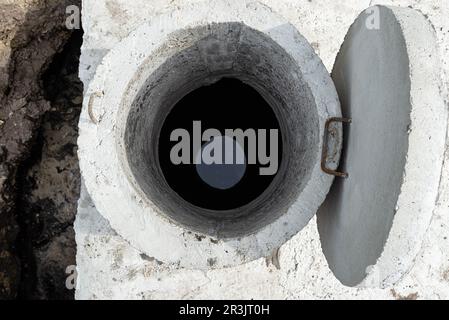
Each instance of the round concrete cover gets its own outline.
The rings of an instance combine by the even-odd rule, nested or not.
[[[344,285],[387,286],[397,282],[409,269],[418,253],[426,230],[430,222],[437,196],[444,149],[447,117],[439,89],[440,81],[438,56],[433,28],[422,14],[412,9],[376,6],[361,14],[350,29],[336,60],[332,76],[341,100],[343,116],[352,118],[352,123],[345,131],[345,142],[341,170],[349,173],[349,179],[337,179],[327,200],[318,213],[318,225],[323,249],[331,269]]]

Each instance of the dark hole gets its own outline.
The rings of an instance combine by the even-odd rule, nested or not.
[[[260,168],[267,168],[270,164],[261,164],[258,156],[256,164],[248,164],[248,141],[243,145],[238,144],[244,153],[244,164],[197,165],[192,162],[195,157],[193,149],[193,121],[201,121],[201,134],[208,129],[217,129],[224,136],[226,129],[255,130],[256,136],[259,129],[266,129],[266,154],[270,156],[270,130],[275,129],[278,133],[278,151],[276,155],[271,155],[272,161],[276,156],[279,169],[282,159],[282,135],[278,120],[272,108],[254,88],[236,79],[225,78],[213,84],[202,87],[190,93],[180,100],[172,109],[166,118],[159,137],[159,161],[164,176],[169,186],[183,199],[200,208],[221,211],[235,209],[243,206],[258,198],[272,183],[277,173],[270,175],[260,175]],[[179,141],[170,141],[171,133],[177,129],[184,129],[189,132],[190,140],[190,164],[175,165],[170,158],[171,150]],[[202,142],[203,148],[212,143],[229,142],[229,137],[221,137],[211,142]],[[237,142],[230,140],[231,145]],[[234,154],[238,154],[234,148]]]

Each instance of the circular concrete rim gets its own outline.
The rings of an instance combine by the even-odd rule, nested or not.
[[[324,253],[334,274],[344,285],[366,287],[386,287],[396,284],[410,269],[421,248],[425,234],[430,224],[437,200],[443,163],[447,128],[447,113],[441,93],[440,64],[434,29],[421,12],[407,8],[376,6],[361,14],[349,31],[335,64],[333,73],[333,77],[342,102],[343,114],[347,109],[344,95],[354,88],[345,88],[347,81],[343,81],[342,68],[346,67],[351,70],[350,66],[345,66],[344,51],[356,47],[350,42],[352,32],[355,36],[359,30],[355,27],[360,24],[365,32],[382,32],[382,22],[379,30],[366,31],[363,26],[368,16],[379,10],[380,15],[389,15],[391,22],[397,24],[397,28],[402,31],[403,44],[396,43],[397,46],[403,45],[407,53],[410,83],[410,124],[408,130],[408,145],[402,177],[402,182],[394,211],[392,224],[381,254],[373,264],[366,266],[365,275],[353,275],[351,280],[346,273],[350,265],[347,258],[339,263],[333,259],[349,247],[343,240],[328,239],[330,224],[339,229],[337,235],[345,233],[344,222],[339,217],[336,202],[329,201],[337,190],[342,194],[338,187],[338,183],[354,185],[350,180],[336,182],[321,210],[317,213],[319,230]],[[342,162],[351,161],[350,155],[345,154]],[[347,203],[351,201],[351,197],[338,200]],[[359,244],[363,239],[353,239],[352,242]],[[384,32],[390,32],[391,28]]]
[[[176,31],[170,35],[170,39],[158,49],[158,56],[166,57],[164,63],[152,72],[141,87],[130,106],[125,105],[120,109],[119,119],[116,123],[118,128],[125,128],[123,142],[119,141],[119,146],[125,146],[121,152],[125,170],[130,169],[136,188],[141,190],[156,207],[172,221],[190,231],[220,239],[241,238],[257,232],[276,220],[287,211],[307,184],[316,161],[316,155],[321,147],[318,142],[321,133],[315,101],[296,61],[279,45],[263,33],[240,23],[219,23]],[[187,201],[174,191],[167,182],[159,163],[159,134],[166,118],[174,105],[188,93],[200,87],[211,84],[223,77],[235,78],[252,87],[268,102],[278,122],[282,140],[282,158],[279,169],[270,184],[256,199],[236,208],[219,211],[199,207]],[[209,108],[215,109],[216,105],[211,101]],[[152,64],[151,58],[145,64]],[[181,49],[176,45],[182,43]]]
[[[300,65],[304,79],[309,85],[317,107],[320,128],[324,128],[326,118],[340,116],[339,101],[332,81],[326,69],[307,41],[298,32],[295,28],[264,5],[251,1],[212,1],[207,3],[194,4],[160,17],[140,27],[109,52],[99,66],[87,92],[80,120],[79,155],[81,169],[86,186],[99,212],[110,222],[111,226],[133,246],[148,255],[166,263],[171,263],[188,268],[201,269],[230,267],[268,256],[303,228],[314,215],[326,196],[334,178],[323,173],[320,168],[319,153],[309,181],[296,201],[283,216],[254,234],[237,239],[214,239],[190,232],[170,221],[145,199],[121,169],[119,141],[123,134],[116,125],[119,109],[129,105],[143,82],[156,66],[150,65],[141,66],[168,38],[169,34],[179,29],[223,22],[239,22],[263,33],[279,44]],[[98,123],[93,123],[89,115],[88,105]],[[161,64],[163,59],[153,58],[154,64]]]

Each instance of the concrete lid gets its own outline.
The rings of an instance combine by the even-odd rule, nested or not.
[[[420,249],[423,238],[431,220],[437,197],[442,167],[447,125],[447,115],[440,89],[440,66],[433,27],[420,12],[406,8],[375,6],[361,14],[349,30],[335,63],[332,76],[341,100],[343,116],[352,118],[352,124],[346,129],[341,170],[349,173],[349,178],[336,180],[327,199],[318,213],[318,226],[323,250],[334,274],[344,285],[387,286],[394,283],[407,273]]]

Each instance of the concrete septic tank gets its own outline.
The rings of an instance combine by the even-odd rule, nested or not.
[[[263,279],[276,286],[271,274],[253,275],[252,264],[222,271],[217,269],[241,265],[262,257],[269,257],[281,247],[286,249],[285,256],[294,257],[291,269],[278,271],[288,280],[300,268],[305,276],[309,263],[313,277],[297,280],[307,297],[326,297],[329,290],[338,296],[356,297],[360,294],[371,297],[390,295],[390,290],[352,289],[343,286],[390,288],[404,278],[415,263],[435,210],[441,212],[444,185],[441,181],[447,129],[447,115],[434,29],[424,15],[414,9],[380,6],[371,7],[360,15],[349,30],[334,65],[332,78],[309,43],[298,31],[301,22],[291,25],[265,5],[251,1],[227,1],[223,0],[188,4],[167,14],[152,16],[148,21],[142,13],[131,33],[120,40],[105,56],[94,50],[82,53],[87,62],[92,54],[100,62],[92,79],[84,78],[87,88],[80,123],[79,155],[81,169],[90,198],[85,193],[81,201],[76,228],[80,253],[78,259],[86,275],[80,275],[82,289],[78,296],[108,292],[109,287],[143,291],[165,289],[169,284],[149,284],[143,280],[124,280],[125,286],[93,274],[89,267],[98,261],[115,275],[119,264],[110,262],[109,252],[123,251],[133,266],[123,268],[132,274],[147,262],[137,262],[142,255],[157,263],[165,278],[178,283],[178,275],[185,280],[195,273],[178,268],[209,270],[206,277],[232,287],[241,271],[248,274],[248,287],[255,286]],[[164,124],[179,101],[200,88],[215,85],[224,79],[236,79],[256,90],[271,108],[279,123],[283,149],[279,170],[268,187],[255,199],[239,207],[223,211],[200,207],[188,201],[172,188],[161,166],[159,140]],[[102,223],[89,206],[94,206],[113,228],[104,235],[90,237]],[[323,148],[328,152],[324,164],[329,169],[347,173],[347,178],[333,178],[321,166]],[[316,213],[319,237],[309,230],[288,241],[306,227]],[[353,120],[342,129],[341,124],[334,124],[326,131],[326,122],[335,117]],[[106,246],[108,251],[98,259],[92,258],[89,251],[92,244],[95,248]],[[348,27],[360,9],[353,4],[351,13],[340,14]],[[320,37],[321,45],[331,42],[332,33],[327,30]],[[287,0],[274,6],[282,9],[299,6]],[[334,61],[329,45],[323,60]],[[320,17],[321,10],[297,10]],[[90,23],[92,30],[97,28],[95,16]],[[330,6],[323,11],[335,18]],[[421,270],[415,271],[414,281],[421,276]],[[311,27],[305,27],[309,35],[316,30]],[[100,39],[108,36],[97,30]],[[211,100],[210,109],[218,104]],[[314,249],[312,243],[322,244]],[[410,281],[402,286],[410,288]]]
[[[106,217],[116,231],[142,252],[161,261],[191,268],[217,268],[237,265],[268,256],[303,228],[315,214],[329,190],[334,178],[321,170],[320,163],[324,124],[328,118],[340,116],[340,107],[334,85],[324,66],[309,44],[294,27],[261,3],[214,1],[197,5],[161,17],[140,27],[119,44],[103,59],[87,92],[88,108],[84,110],[80,124],[79,155],[86,186],[100,213]],[[205,85],[212,84],[225,77],[238,79],[254,88],[270,105],[279,122],[283,145],[282,160],[277,175],[269,186],[259,197],[245,205],[219,213],[193,205],[179,196],[167,183],[160,167],[158,141],[161,128],[172,107],[187,94]],[[341,127],[335,126],[337,134],[332,141],[327,165],[335,169],[339,159],[341,140]]]

